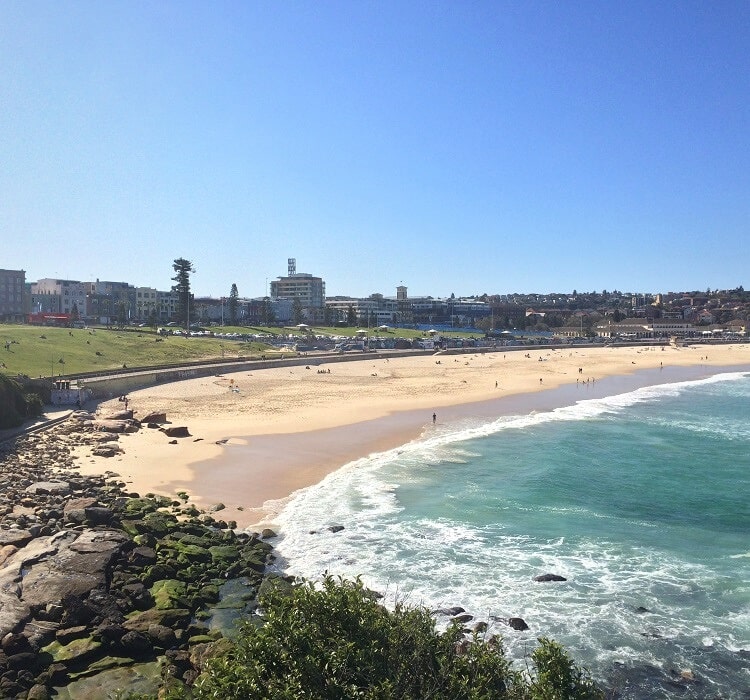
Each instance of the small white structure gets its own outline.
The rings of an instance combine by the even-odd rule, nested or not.
[[[90,392],[78,384],[77,382],[73,383],[69,380],[63,380],[62,379],[54,381],[54,387],[51,391],[51,403],[54,405],[75,405],[82,406],[90,396]]]

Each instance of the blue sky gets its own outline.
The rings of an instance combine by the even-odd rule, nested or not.
[[[194,261],[193,291],[201,295],[225,296],[235,282],[242,297],[264,295],[268,281],[286,273],[288,256],[297,258],[297,270],[324,277],[329,295],[393,294],[403,282],[412,295],[611,290],[659,292],[749,286],[750,162],[750,3],[743,1],[457,2],[189,2],[52,2],[3,0],[0,8],[0,267],[26,270],[29,281],[44,277],[114,280],[167,289],[177,256]]]

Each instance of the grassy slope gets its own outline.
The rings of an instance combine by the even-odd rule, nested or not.
[[[149,329],[139,329],[138,332],[100,329],[71,329],[16,325],[1,325],[0,330],[0,361],[6,365],[0,371],[10,375],[25,374],[32,377],[70,374],[120,368],[125,364],[130,368],[172,363],[187,363],[197,360],[225,357],[250,356],[267,350],[266,346],[256,343],[239,343],[210,338],[192,338],[169,336],[162,339]],[[13,341],[8,352],[5,348],[5,341]]]
[[[143,367],[225,357],[250,357],[275,352],[265,344],[256,342],[243,342],[204,337],[158,336],[150,329],[73,329],[18,325],[0,325],[0,364],[0,371],[12,376],[23,374],[33,377],[71,374],[127,367]],[[295,328],[263,328],[228,327],[214,329],[215,332],[234,332],[248,334],[286,335],[291,334],[303,339],[305,335]],[[309,330],[312,334],[355,337],[357,328],[330,328],[316,327]],[[370,336],[413,338],[423,337],[423,332],[401,329],[378,332],[373,329]],[[9,351],[4,350],[6,341],[12,341]]]

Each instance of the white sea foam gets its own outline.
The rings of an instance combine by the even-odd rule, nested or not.
[[[522,616],[532,629],[514,634],[500,621],[494,621],[491,631],[503,633],[510,655],[521,658],[539,635],[550,636],[579,651],[586,663],[596,662],[605,667],[636,660],[658,666],[666,658],[680,658],[681,650],[701,647],[731,654],[750,647],[750,610],[747,590],[733,588],[726,600],[710,597],[722,586],[712,568],[671,558],[658,548],[596,538],[515,534],[499,521],[480,527],[467,524],[458,517],[411,517],[400,497],[404,488],[421,493],[435,480],[444,479],[453,464],[457,480],[463,479],[461,465],[478,457],[482,449],[469,441],[511,430],[525,430],[555,422],[596,421],[620,414],[635,405],[674,397],[693,387],[710,387],[748,375],[731,373],[694,381],[650,387],[607,398],[582,401],[570,406],[524,416],[506,416],[484,423],[467,421],[441,429],[398,449],[353,462],[290,500],[279,514],[281,566],[291,573],[315,579],[325,572],[351,577],[361,576],[366,584],[387,594],[386,599],[437,608],[460,605],[481,620]],[[581,505],[546,503],[526,506],[532,520],[555,516],[602,520],[614,527],[635,527],[652,532],[661,524],[598,512]],[[704,426],[692,419],[670,418],[664,423],[696,432],[700,429],[723,438],[738,427],[709,417]],[[533,583],[532,576],[548,572],[559,573],[569,581],[552,585]],[[346,529],[335,534],[325,528],[332,523],[342,523]],[[741,551],[726,557],[741,563],[750,554]],[[686,666],[701,662],[685,655]],[[504,503],[496,508],[516,508],[518,504]]]

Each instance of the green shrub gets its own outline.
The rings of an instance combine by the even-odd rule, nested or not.
[[[267,699],[376,700],[487,700],[502,698],[521,700],[586,700],[603,697],[590,679],[566,655],[560,646],[543,638],[532,657],[533,667],[528,675],[512,669],[497,638],[482,641],[476,637],[467,645],[458,626],[438,634],[434,621],[428,610],[397,605],[394,611],[386,610],[359,581],[336,580],[328,575],[319,588],[308,582],[295,586],[289,591],[273,587],[262,601],[265,617],[262,625],[245,624],[230,653],[209,660],[193,689],[170,690],[170,697],[215,698],[243,700]]]
[[[36,392],[28,392],[18,381],[0,373],[0,429],[19,426],[28,418],[40,415],[44,408],[43,402]]]

